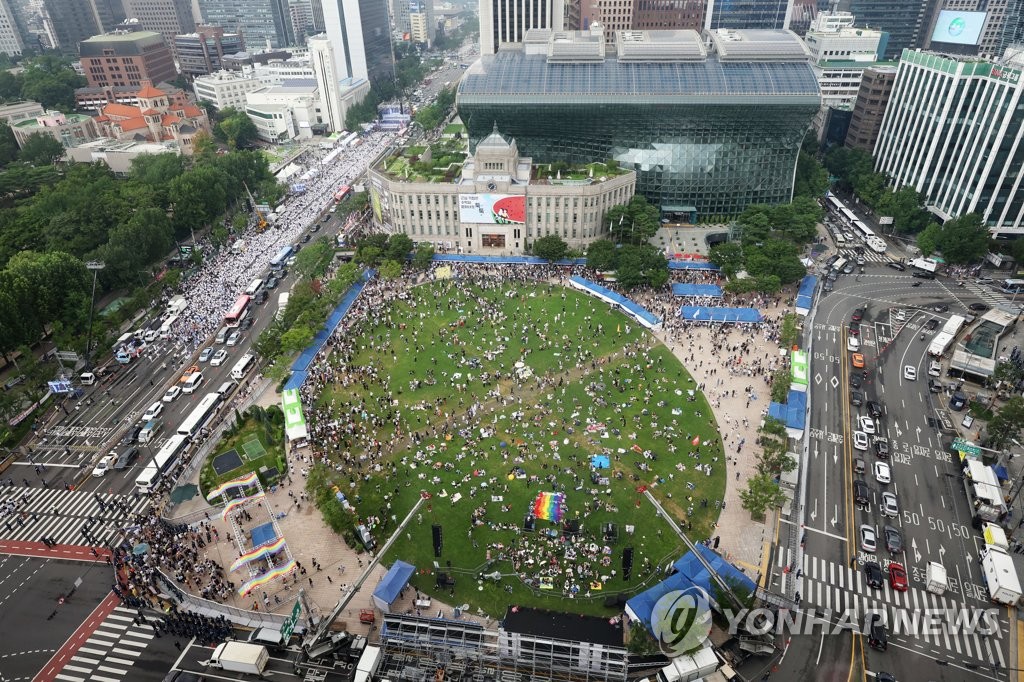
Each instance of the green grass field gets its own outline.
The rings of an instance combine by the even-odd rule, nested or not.
[[[331,420],[362,399],[376,407],[393,395],[399,423],[395,453],[384,456],[377,471],[364,466],[365,479],[335,476],[362,516],[380,517],[373,534],[381,544],[424,493],[430,496],[384,560],[402,558],[420,569],[412,582],[423,591],[500,616],[510,603],[597,614],[610,613],[601,604],[609,594],[636,591],[660,579],[661,569],[684,552],[683,545],[637,490],[646,485],[680,521],[691,523],[694,540],[710,537],[724,491],[724,457],[710,409],[687,372],[667,350],[625,316],[599,301],[558,286],[481,289],[456,281],[422,286],[387,312],[391,323],[363,331],[351,366],[376,369],[376,379],[329,387],[320,395],[319,406],[333,411]],[[565,493],[564,521],[579,522],[580,534],[563,536],[561,523],[537,519],[534,532],[519,531],[541,491]],[[444,548],[438,567],[455,575],[456,586],[440,594],[435,585],[430,525],[442,525]],[[395,434],[394,424],[373,428],[359,418],[362,432],[383,441]],[[632,579],[622,580],[622,550],[634,547]],[[605,523],[616,524],[618,539],[606,541],[602,531]],[[593,455],[605,456],[609,468],[591,469]],[[518,369],[533,375],[520,381],[511,377]],[[351,442],[336,444],[339,450],[359,447]],[[480,576],[500,572],[498,581]]]

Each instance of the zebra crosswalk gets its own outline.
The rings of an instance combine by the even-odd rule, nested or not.
[[[1005,641],[1010,625],[1002,609],[996,610],[997,632],[987,635],[968,627],[946,627],[944,623],[931,627],[913,627],[921,614],[942,612],[956,614],[970,608],[976,615],[993,605],[980,602],[966,604],[950,593],[937,595],[912,585],[921,578],[911,571],[911,586],[906,592],[894,591],[887,579],[881,589],[867,587],[863,570],[805,555],[803,571],[796,580],[805,608],[811,606],[834,613],[854,611],[858,623],[867,612],[886,612],[891,632],[889,638],[891,643],[931,655],[955,656],[967,660],[979,661],[987,665],[997,663],[1001,668],[1006,666]]]
[[[56,675],[55,679],[67,682],[119,682],[128,676],[129,670],[143,653],[155,635],[151,626],[134,624],[135,612],[124,607],[115,607],[91,635]]]
[[[149,498],[126,495],[95,493],[75,490],[5,487],[0,489],[0,506],[9,501],[15,506],[15,511],[0,517],[0,539],[18,541],[40,541],[44,537],[52,538],[59,544],[78,545],[89,544],[81,530],[86,529],[96,540],[95,544],[106,545],[113,544],[131,516],[144,510],[149,503]]]
[[[997,291],[986,285],[981,285],[967,279],[964,283],[964,288],[980,298],[986,303],[992,306],[1006,305],[1008,301],[1006,297],[1002,293]]]
[[[855,263],[858,257],[862,257],[866,263],[880,263],[884,264],[894,260],[885,254],[881,254],[864,247],[863,254],[858,254],[851,248],[845,248],[838,250],[841,256]]]

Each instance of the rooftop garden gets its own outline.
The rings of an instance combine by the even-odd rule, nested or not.
[[[463,163],[467,156],[464,143],[453,140],[442,140],[428,146],[408,146],[384,162],[384,172],[391,176],[413,182],[451,182],[461,174]]]
[[[611,160],[604,163],[598,162],[577,165],[560,162],[545,164],[536,164],[533,168],[533,180],[538,181],[548,181],[556,183],[560,181],[577,181],[591,179],[599,179],[603,177],[615,177],[626,173],[629,171],[621,168],[617,161]]]

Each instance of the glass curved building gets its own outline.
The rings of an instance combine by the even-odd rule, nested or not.
[[[736,215],[752,203],[781,203],[791,201],[796,161],[802,139],[820,105],[820,91],[803,42],[790,31],[707,31],[702,35],[694,31],[622,31],[612,46],[607,47],[600,26],[588,32],[566,33],[532,29],[521,46],[501,48],[496,55],[484,56],[468,70],[457,90],[457,110],[469,133],[471,148],[497,127],[515,139],[523,153],[549,161],[584,163],[614,159],[624,168],[637,171],[637,191],[668,213],[679,213],[693,218]]]

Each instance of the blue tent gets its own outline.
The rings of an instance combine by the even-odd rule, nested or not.
[[[702,270],[717,271],[721,269],[718,266],[712,263],[704,261],[694,261],[668,260],[668,268],[671,270]]]
[[[787,404],[785,403],[770,402],[769,405],[768,416],[773,418],[784,424],[787,422]]]
[[[399,560],[394,563],[373,592],[372,597],[375,607],[388,614],[391,605],[398,597],[415,571],[415,567],[403,561]]]
[[[807,275],[802,280],[799,288],[795,303],[796,312],[803,315],[807,315],[810,311],[813,301],[814,294],[818,280],[817,276]]]
[[[550,262],[541,258],[530,256],[492,256],[449,254],[434,254],[433,262],[460,263],[485,264],[540,265],[546,265]],[[556,265],[570,266],[586,264],[586,259],[580,258],[578,259],[565,259],[552,263]]]
[[[660,318],[629,299],[605,287],[580,277],[574,275],[569,281],[572,286],[603,300],[612,305],[616,305],[643,325],[649,328],[655,328],[662,323]]]
[[[639,594],[627,601],[627,610],[651,631],[651,615],[655,605],[662,596],[674,590],[685,590],[695,587],[702,588],[713,600],[718,592],[712,585],[712,577],[692,552],[688,552],[673,565],[677,572],[662,582]],[[754,581],[711,549],[699,543],[696,548],[699,553],[730,586],[753,593],[756,588]]]
[[[763,320],[761,315],[755,308],[731,307],[687,306],[681,306],[680,315],[685,321],[732,323],[759,323]]]
[[[676,296],[697,296],[722,297],[722,289],[720,286],[711,284],[696,284],[674,283],[672,286],[672,293]]]
[[[785,423],[788,429],[802,430],[805,424],[806,410],[806,392],[790,390],[788,396]]]

